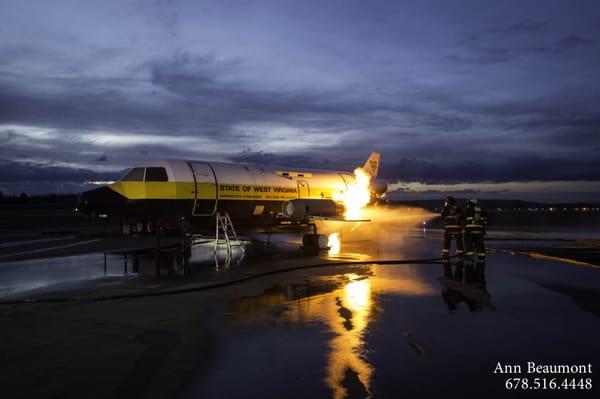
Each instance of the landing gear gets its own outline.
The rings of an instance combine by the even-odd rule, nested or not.
[[[140,220],[136,221],[132,224],[129,220],[123,219],[121,223],[121,233],[124,235],[129,235],[132,233],[142,234],[146,235],[150,235],[154,234],[155,230],[155,225],[154,221],[148,220]]]
[[[177,220],[171,221],[166,219],[152,218],[129,218],[123,217],[121,220],[121,235],[128,236],[133,234],[138,235],[151,236],[155,234],[157,228],[163,229],[163,228],[167,229],[173,226],[177,226]]]

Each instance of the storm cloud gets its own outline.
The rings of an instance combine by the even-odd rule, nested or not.
[[[591,1],[577,7],[566,1],[535,3],[428,2],[338,1],[329,2],[233,1],[200,3],[191,1],[18,2],[10,0],[0,4],[0,153],[2,171],[0,190],[10,193],[76,191],[84,181],[112,179],[127,167],[153,159],[173,157],[350,170],[363,163],[370,151],[382,152],[381,177],[391,182],[410,181],[430,184],[547,181],[599,181],[600,129],[600,47],[600,6]]]

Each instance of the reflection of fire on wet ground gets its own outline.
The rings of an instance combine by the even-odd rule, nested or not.
[[[368,397],[369,383],[373,367],[365,360],[363,335],[368,324],[372,305],[370,276],[372,272],[369,267],[361,267],[354,272],[331,278],[324,278],[299,284],[277,285],[267,290],[261,295],[235,300],[230,307],[234,314],[246,322],[258,322],[272,316],[285,323],[307,321],[324,322],[335,335],[329,342],[329,349],[326,383],[333,391],[335,398],[342,398],[347,396],[348,391],[352,391],[354,397]]]
[[[429,295],[435,292],[433,288],[422,280],[417,270],[410,267],[403,267],[392,270],[373,266],[352,267],[352,272],[308,280],[301,283],[273,286],[257,296],[241,298],[232,302],[228,314],[230,323],[237,323],[275,326],[280,327],[288,326],[292,323],[323,323],[333,335],[328,341],[329,350],[325,373],[325,383],[332,390],[334,398],[353,397],[370,397],[370,382],[374,369],[368,360],[365,336],[369,325],[379,314],[376,298],[380,293],[393,292],[405,295]],[[415,346],[412,340],[408,343],[414,348],[420,358],[425,350],[419,345]]]

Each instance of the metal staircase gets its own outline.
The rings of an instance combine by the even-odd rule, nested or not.
[[[230,217],[228,213],[221,215],[220,213],[216,213],[216,224],[215,243],[214,250],[216,254],[219,242],[220,231],[222,233],[227,249],[227,253],[231,254],[233,246],[239,246],[243,253],[244,251],[244,247],[241,241],[238,237],[236,233],[232,222]]]

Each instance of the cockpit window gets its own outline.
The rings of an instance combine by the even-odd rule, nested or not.
[[[167,172],[166,172],[165,168],[161,167],[147,167],[146,170],[146,174],[145,179],[146,181],[161,182],[167,182],[168,180]]]
[[[142,167],[138,167],[130,170],[126,175],[121,178],[121,181],[143,181],[144,179],[144,169],[146,169]]]

